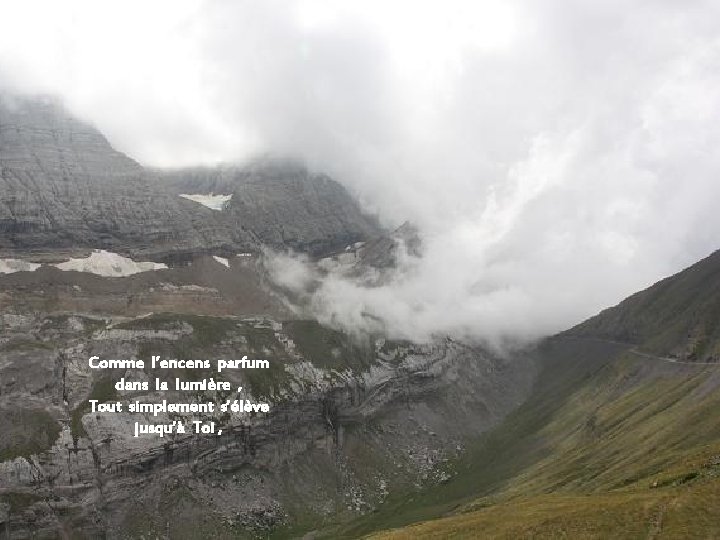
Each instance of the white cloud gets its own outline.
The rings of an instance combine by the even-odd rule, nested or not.
[[[398,333],[461,332],[496,336],[509,333],[529,335],[561,329],[717,248],[720,126],[715,117],[720,109],[720,6],[715,2],[476,1],[258,1],[56,2],[31,0],[0,5],[0,71],[9,87],[58,92],[78,114],[97,123],[117,147],[145,163],[175,165],[243,159],[261,151],[297,155],[346,183],[389,223],[416,222],[425,236],[425,257],[410,264],[391,286],[368,290],[335,278],[324,283],[315,298],[317,309],[353,324],[366,312],[385,319]]]

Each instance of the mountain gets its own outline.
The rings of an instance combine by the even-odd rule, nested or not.
[[[379,284],[406,258],[422,254],[420,238],[411,224],[384,233],[340,185],[291,161],[261,160],[242,166],[172,170],[147,169],[114,150],[97,130],[75,119],[52,100],[3,97],[0,107],[0,442],[0,538],[358,538],[370,535],[380,538],[720,538],[720,366],[720,257],[718,253],[566,331],[522,350],[498,353],[478,344],[439,336],[423,344],[391,339],[380,333],[349,333],[320,324],[271,280],[262,246],[297,249],[314,255],[315,276],[335,272]],[[271,405],[268,414],[207,414],[224,432],[212,438],[189,433],[133,437],[135,414],[91,412],[89,401],[191,402],[214,398],[218,393],[151,390],[155,377],[201,380],[220,376],[214,369],[153,368],[94,370],[86,362],[93,355],[109,359],[174,359],[263,358],[270,367],[222,372],[239,398]],[[119,379],[150,383],[147,389],[116,389]],[[145,420],[156,423],[178,419],[164,413]]]
[[[16,252],[74,248],[94,248],[162,258],[184,253],[205,252],[233,253],[258,250],[262,244],[314,253],[343,249],[348,243],[369,238],[381,231],[375,220],[363,214],[355,201],[340,184],[323,175],[312,175],[300,166],[277,165],[272,162],[239,169],[231,174],[222,169],[180,170],[164,173],[145,169],[132,159],[113,149],[104,136],[92,126],[73,117],[55,99],[4,95],[0,96],[0,249]],[[213,178],[218,175],[228,177],[222,188],[235,195],[226,212],[218,212],[181,197],[174,186],[182,186],[181,192],[205,194],[222,187],[203,178]]]
[[[496,538],[712,538],[720,536],[720,366],[716,361],[718,315],[720,308],[720,253],[715,254],[608,309],[576,327],[544,341],[533,351],[540,372],[528,400],[495,428],[482,435],[466,454],[448,466],[452,480],[411,499],[398,498],[376,513],[335,529],[330,536],[357,537],[375,530],[397,527],[371,536],[378,539],[491,537]]]
[[[164,190],[145,181],[141,165],[112,148],[104,136],[91,126],[74,118],[53,99],[3,96],[0,100],[0,248],[16,251],[87,247],[108,249],[132,253],[166,253],[225,248],[250,249],[258,244],[252,233],[231,230],[210,210],[186,200],[168,195]]]
[[[336,257],[350,260],[347,270],[361,274],[377,268],[390,272],[405,249],[414,253],[420,248],[416,230],[407,225],[387,235],[339,183],[290,161],[264,160],[241,166],[166,171],[145,168],[114,149],[96,129],[72,117],[54,100],[4,97],[0,111],[0,442],[0,538],[292,538],[336,522],[344,523],[382,507],[385,500],[447,481],[445,464],[459,456],[476,437],[499,423],[526,398],[537,372],[530,357],[507,359],[480,345],[441,337],[421,343],[393,340],[379,333],[351,333],[321,325],[272,282],[263,247],[290,248],[309,253],[318,273]],[[173,403],[238,399],[269,404],[269,413],[230,414],[216,410],[201,416],[223,430],[213,437],[184,433],[133,436],[133,424],[197,419],[162,413],[156,416],[92,411],[89,401],[160,404],[164,398]],[[170,360],[254,358],[268,360],[268,369],[153,368],[149,361],[154,354]],[[231,382],[233,392],[153,390],[155,378]],[[143,359],[144,367],[92,370],[87,359],[94,355],[104,359]],[[128,390],[114,386],[120,380],[149,384]]]

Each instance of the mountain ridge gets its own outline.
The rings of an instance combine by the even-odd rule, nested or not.
[[[563,333],[568,336],[596,337],[632,343],[649,352],[683,361],[716,362],[720,359],[720,249],[687,268],[654,284]]]
[[[264,244],[280,249],[288,248],[318,254],[340,249],[349,243],[366,239],[382,231],[376,220],[364,214],[345,188],[325,175],[297,174],[297,168],[255,167],[255,180],[251,190],[238,195],[229,212],[218,212],[179,197],[171,182],[161,182],[158,171],[145,168],[124,154],[116,151],[99,131],[69,114],[55,99],[3,95],[0,99],[0,249],[8,251],[79,248],[108,249],[131,254],[146,254],[168,258],[182,253],[256,251]],[[172,174],[191,175],[191,169]]]

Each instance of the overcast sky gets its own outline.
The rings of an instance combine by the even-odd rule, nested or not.
[[[264,152],[302,157],[315,168],[332,173],[391,225],[408,219],[420,225],[426,244],[425,258],[412,262],[392,286],[368,292],[346,282],[326,283],[319,302],[350,323],[364,310],[382,316],[398,333],[465,332],[485,335],[546,333],[564,328],[720,247],[720,2],[659,0],[411,1],[373,0],[81,1],[0,2],[0,81],[14,91],[59,93],[72,111],[97,125],[116,147],[145,164],[173,166],[239,160]]]

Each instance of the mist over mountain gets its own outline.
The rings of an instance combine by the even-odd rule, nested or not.
[[[142,3],[37,2],[0,12],[0,72],[4,86],[23,92],[48,92],[60,95],[71,111],[98,126],[114,147],[146,166],[191,166],[220,163],[242,163],[259,154],[296,157],[344,184],[390,231],[407,220],[419,227],[425,254],[390,287],[369,291],[348,281],[326,284],[317,302],[338,307],[337,320],[353,320],[363,311],[386,320],[400,332],[540,335],[562,329],[716,250],[718,181],[718,69],[717,4],[709,1],[636,3],[552,1],[548,3],[451,1],[444,10],[427,3],[298,1],[292,3],[156,2],[151,9]],[[17,28],[34,27],[33,41],[21,40]],[[280,234],[266,225],[266,238]]]

